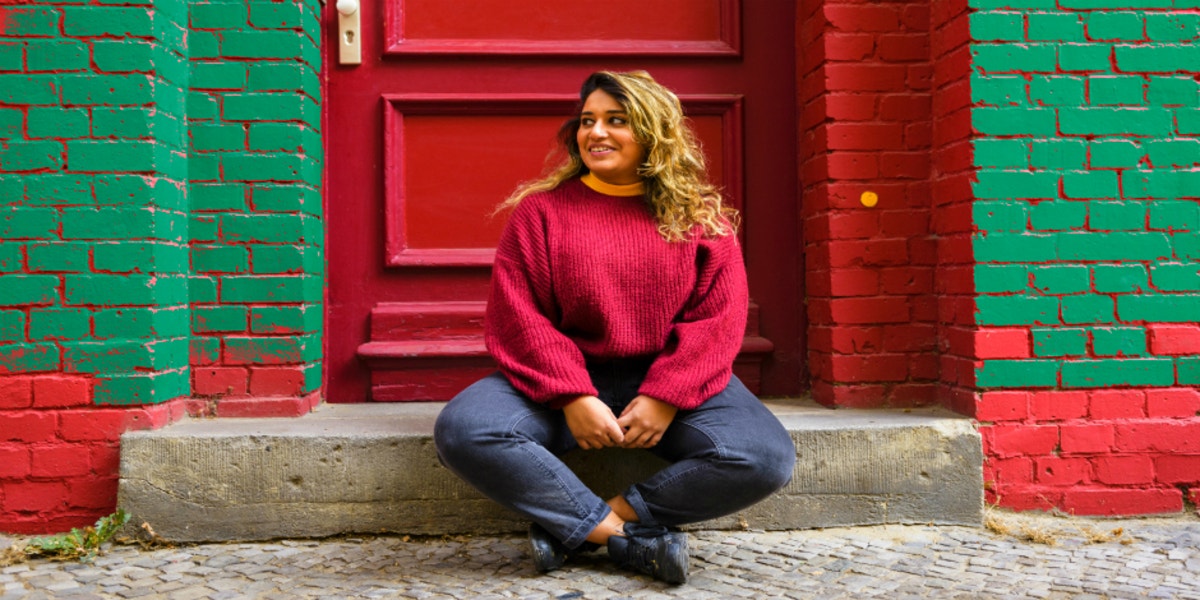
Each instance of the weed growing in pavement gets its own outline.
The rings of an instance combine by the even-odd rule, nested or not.
[[[112,514],[98,520],[95,525],[82,528],[75,528],[68,532],[51,536],[37,537],[18,542],[0,552],[0,567],[22,562],[30,558],[40,557],[55,560],[78,560],[84,562],[94,559],[102,550],[102,545],[109,541],[128,520],[130,516],[124,510],[119,509]]]
[[[1123,527],[1117,527],[1106,531],[1087,524],[1070,523],[1071,528],[1053,527],[1042,522],[1024,523],[1020,517],[1013,515],[1002,519],[996,506],[988,505],[985,513],[984,524],[985,528],[999,535],[1011,537],[1024,541],[1051,546],[1056,546],[1061,538],[1080,537],[1085,544],[1097,544],[1114,542],[1126,545],[1133,543],[1134,539],[1128,535]],[[1059,511],[1055,511],[1050,515],[1067,519],[1072,517]]]

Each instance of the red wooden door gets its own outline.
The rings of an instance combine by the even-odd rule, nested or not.
[[[326,10],[328,87],[326,91],[328,267],[327,386],[329,402],[443,400],[494,368],[483,347],[481,325],[494,245],[505,221],[490,212],[518,183],[541,174],[557,128],[573,108],[579,86],[592,71],[645,69],[679,94],[704,143],[714,175],[744,215],[743,239],[754,307],[736,372],[765,395],[796,394],[802,386],[802,305],[795,149],[794,4],[784,0],[607,0],[604,4],[523,0],[362,0],[362,65],[337,65],[337,19],[332,2]]]

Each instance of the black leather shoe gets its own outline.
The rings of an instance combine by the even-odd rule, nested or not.
[[[608,542],[608,555],[620,565],[650,575],[656,579],[676,585],[686,583],[688,576],[688,556],[686,535],[676,532],[672,532],[663,526],[647,526],[635,523],[625,523],[624,528],[625,536],[612,536]]]
[[[544,573],[558,569],[564,564],[569,555],[568,549],[557,539],[537,523],[532,523],[529,528],[528,535],[536,571]]]

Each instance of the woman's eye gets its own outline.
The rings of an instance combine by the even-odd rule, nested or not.
[[[584,118],[580,121],[582,126],[588,127],[592,126],[594,123],[594,119],[588,118]]]
[[[610,119],[610,123],[616,125],[622,125],[626,124],[626,119],[622,117],[614,117]]]

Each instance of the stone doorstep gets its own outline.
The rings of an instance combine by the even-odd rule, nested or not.
[[[122,436],[119,505],[132,514],[131,525],[147,523],[165,539],[181,542],[238,541],[332,536],[345,533],[476,534],[522,531],[528,523],[480,495],[439,464],[432,443],[432,427],[442,403],[395,403],[387,404],[326,404],[300,418],[189,419],[160,430],[129,432]],[[776,495],[741,513],[691,526],[695,528],[776,530],[899,523],[921,523],[980,526],[983,516],[982,448],[972,420],[937,409],[887,410],[832,410],[804,401],[766,401],[792,434],[799,457],[793,481]],[[566,460],[601,497],[611,496],[665,464],[650,453],[615,450],[570,453]]]

